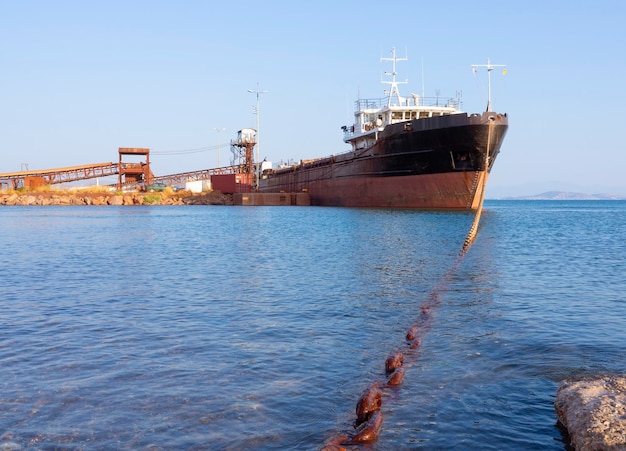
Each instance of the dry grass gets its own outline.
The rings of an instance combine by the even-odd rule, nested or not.
[[[192,205],[232,205],[232,196],[222,195],[219,191],[207,192],[197,194],[186,190],[175,190],[170,187],[165,187],[163,191],[155,192],[136,191],[124,192],[109,186],[97,186],[62,188],[52,185],[41,186],[41,187],[9,189],[0,192],[2,199],[15,194],[20,197],[33,196],[37,199],[38,204],[53,205],[59,202],[58,198],[70,198],[75,200],[64,200],[72,204],[79,202],[92,203],[85,199],[92,199],[94,203],[116,196],[123,196],[125,203],[130,196],[135,204],[144,204],[152,205],[156,204],[173,205],[187,204]]]

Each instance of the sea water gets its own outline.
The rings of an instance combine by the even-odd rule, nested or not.
[[[558,386],[567,378],[626,371],[626,202],[614,201],[487,201],[477,239],[463,258],[458,256],[474,215],[467,213],[300,207],[0,207],[0,449],[145,449],[244,450],[321,449],[325,440],[351,428],[357,398],[369,384],[384,379],[384,360],[395,349],[406,349],[405,332],[424,313],[422,308],[432,297],[429,327],[421,331],[421,347],[405,360],[406,375],[402,385],[385,390],[382,409],[384,422],[377,441],[361,448],[376,450],[421,449],[565,450],[553,405]]]

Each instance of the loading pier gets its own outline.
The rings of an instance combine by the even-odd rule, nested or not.
[[[243,173],[245,169],[244,165],[238,165],[184,172],[160,176],[155,176],[152,172],[150,167],[149,148],[118,148],[119,159],[118,163],[108,162],[38,170],[28,170],[5,173],[0,173],[0,189],[36,188],[42,186],[66,183],[118,175],[117,188],[138,188],[152,184],[175,185],[193,181],[210,180],[212,176]],[[144,160],[136,163],[123,160],[130,156],[138,156]]]
[[[117,183],[108,185],[119,189],[148,189],[153,186],[169,186],[180,185],[192,182],[210,180],[213,188],[225,194],[233,194],[236,205],[260,206],[279,205],[310,205],[309,193],[259,193],[256,189],[257,179],[262,163],[253,163],[253,148],[257,144],[256,130],[247,128],[239,131],[236,139],[231,141],[231,151],[233,155],[230,166],[177,173],[155,177],[151,169],[150,148],[118,147],[118,163],[110,162],[40,170],[27,170],[0,174],[0,189],[38,188],[42,186],[74,182],[117,175]]]

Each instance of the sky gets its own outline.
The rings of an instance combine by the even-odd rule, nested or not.
[[[397,65],[401,93],[422,92],[427,96],[455,97],[461,91],[464,111],[484,112],[487,102],[487,71],[471,72],[472,64],[506,64],[508,74],[492,71],[492,109],[509,115],[509,129],[489,181],[487,196],[528,195],[555,190],[626,195],[626,144],[622,111],[626,103],[626,3],[621,0],[492,2],[415,0],[410,2],[350,1],[261,1],[130,0],[84,1],[0,0],[0,173],[118,161],[118,147],[149,147],[153,173],[160,175],[211,168],[230,164],[230,142],[241,128],[256,128],[256,91],[265,91],[259,95],[259,156],[275,163],[326,156],[350,150],[342,139],[341,126],[352,124],[355,99],[383,97],[382,73],[391,67],[380,60],[396,48],[399,56],[409,58]]]

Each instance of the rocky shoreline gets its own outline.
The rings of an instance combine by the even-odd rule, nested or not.
[[[187,191],[176,192],[169,190],[162,192],[133,192],[127,193],[105,192],[85,192],[78,190],[74,191],[14,192],[0,194],[0,206],[113,206],[162,205],[233,205],[233,196],[214,191],[207,193],[194,194]]]
[[[556,399],[554,404],[559,422],[568,432],[571,447],[578,451],[597,451],[601,450],[622,451],[626,450],[626,377],[620,376],[603,376],[596,378],[565,382],[558,390]]]

